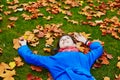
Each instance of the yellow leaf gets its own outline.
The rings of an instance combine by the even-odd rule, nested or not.
[[[12,70],[16,65],[16,63],[14,62],[10,62],[9,65]]]

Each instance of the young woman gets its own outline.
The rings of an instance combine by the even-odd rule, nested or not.
[[[19,55],[24,58],[24,59],[28,64],[32,64],[32,65],[44,67],[49,70],[54,80],[95,80],[93,76],[91,75],[90,70],[92,66],[96,60],[97,59],[101,56],[103,52],[103,48],[101,44],[98,42],[92,42],[92,43],[83,36],[76,33],[75,32],[74,37],[75,39],[82,42],[90,47],[91,51],[86,54],[84,54],[77,49],[75,44],[71,37],[67,35],[61,37],[59,41],[59,48],[60,48],[57,53],[53,56],[45,56],[34,54],[32,52],[27,45],[26,40],[21,40],[18,42],[22,45],[21,46],[18,50]]]

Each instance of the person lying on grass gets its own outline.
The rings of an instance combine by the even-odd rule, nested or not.
[[[95,79],[90,72],[90,70],[95,61],[101,56],[103,52],[103,48],[101,44],[98,42],[91,42],[84,37],[84,36],[77,33],[75,33],[74,36],[74,38],[78,41],[82,42],[88,46],[90,47],[90,52],[89,52],[86,54],[84,54],[77,49],[75,44],[73,40],[69,35],[65,35],[60,38],[59,43],[59,48],[58,53],[52,56],[44,56],[36,54],[33,53],[27,45],[27,44],[26,40],[20,39],[19,42],[21,45],[21,46],[18,50],[18,54],[29,64],[35,65],[36,66],[40,66],[45,68],[49,70],[54,80],[95,80]]]

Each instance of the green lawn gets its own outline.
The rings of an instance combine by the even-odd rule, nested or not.
[[[0,62],[3,62],[8,63],[15,60],[12,58],[19,56],[17,52],[18,51],[13,48],[13,42],[12,44],[13,39],[18,38],[23,35],[26,31],[31,31],[36,28],[37,25],[41,25],[43,26],[46,24],[50,24],[54,23],[57,24],[62,23],[61,29],[66,33],[73,32],[85,32],[89,34],[91,34],[92,39],[99,39],[104,42],[105,42],[104,47],[104,49],[107,53],[112,54],[113,58],[112,60],[111,58],[109,65],[104,65],[100,68],[92,69],[91,71],[96,80],[103,80],[103,77],[107,76],[111,78],[111,80],[114,80],[116,75],[120,74],[120,70],[116,67],[117,61],[118,63],[117,57],[120,56],[120,50],[119,48],[120,44],[120,40],[112,37],[111,34],[105,35],[107,36],[102,36],[102,32],[100,30],[100,26],[98,25],[94,27],[92,27],[89,25],[84,25],[80,22],[84,21],[88,21],[103,20],[106,18],[111,18],[114,16],[118,16],[116,17],[120,18],[120,15],[117,14],[117,11],[120,11],[120,9],[119,8],[115,8],[106,10],[106,14],[100,17],[93,17],[92,20],[87,20],[85,15],[82,15],[77,12],[80,12],[86,5],[87,7],[90,3],[85,0],[80,1],[81,6],[72,8],[70,8],[71,13],[72,11],[72,16],[68,16],[70,20],[74,20],[79,22],[78,24],[74,24],[70,22],[69,22],[65,19],[64,18],[65,14],[61,13],[61,12],[57,14],[52,14],[46,11],[47,6],[38,8],[40,11],[40,12],[44,14],[44,16],[52,16],[54,17],[50,20],[47,20],[42,17],[38,17],[37,19],[28,20],[24,20],[24,19],[22,16],[23,13],[30,14],[28,15],[32,14],[27,11],[21,11],[15,12],[7,7],[11,5],[6,3],[8,2],[6,1],[13,1],[11,0],[0,0],[0,6],[3,5],[4,5],[2,9],[4,11],[0,11],[0,15],[3,19],[0,22],[0,30],[2,30],[2,32],[0,32],[0,48],[4,49],[3,50],[3,54],[1,55],[0,56]],[[27,74],[31,73],[36,76],[42,77],[44,79],[42,80],[47,80],[47,72],[49,72],[45,69],[41,72],[32,71],[29,65],[25,63],[24,66],[15,68],[16,72],[16,75],[14,76],[15,80],[26,80],[26,78]],[[45,38],[41,39],[40,38],[40,42],[38,46],[34,47],[29,47],[33,50],[37,50],[39,54],[44,55],[50,55],[49,53],[45,53],[43,50],[45,42]],[[37,2],[35,1],[37,0],[19,0],[18,6],[19,5],[24,3],[28,4],[28,2],[33,1]],[[60,3],[61,3],[61,8],[64,9],[64,6],[71,6],[69,5],[64,4],[64,0],[55,0]],[[19,18],[18,19],[17,21],[11,21],[7,19],[11,17],[11,16],[15,16]],[[16,23],[15,24],[15,27],[9,28],[6,26],[12,22]],[[89,0],[94,2],[92,2],[94,6],[98,6],[100,4],[96,1],[98,0]],[[5,15],[4,12],[6,11],[12,11],[12,13],[9,15]],[[114,1],[112,0],[100,0],[100,2],[103,2],[108,3],[108,1]],[[95,9],[92,6],[93,10]],[[120,36],[120,33],[117,34]],[[0,78],[0,80],[2,80],[2,78]]]

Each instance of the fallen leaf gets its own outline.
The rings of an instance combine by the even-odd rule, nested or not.
[[[7,26],[8,28],[12,28],[15,27],[15,23],[13,22],[9,23]]]
[[[16,65],[16,63],[14,62],[10,62],[9,65],[12,70]]]
[[[0,29],[0,33],[2,33],[2,29]]]
[[[115,75],[115,80],[120,80],[120,73],[119,75]]]
[[[20,46],[19,41],[19,39],[13,39],[13,46],[14,44],[13,48],[17,50]]]
[[[4,79],[5,77],[5,79],[9,77],[10,78],[15,75],[16,75],[16,74],[15,70],[10,70],[12,71],[8,70],[5,70],[3,74],[0,74],[0,77]],[[13,78],[12,77],[12,79],[13,79]]]
[[[38,72],[41,72],[42,71],[42,67],[34,66],[32,65],[30,66],[32,70],[34,70]]]
[[[51,51],[51,49],[49,48],[43,48],[44,52],[46,52],[50,53]]]
[[[52,46],[54,40],[51,36],[50,38],[46,40],[46,46]]]
[[[7,15],[11,14],[13,12],[9,11],[4,11],[4,14]]]
[[[48,71],[47,76],[48,76],[47,80],[53,80],[53,79],[50,73]]]
[[[120,56],[118,56],[118,60],[120,60]]]
[[[24,63],[23,63],[21,58],[20,57],[15,57],[14,59],[17,67],[18,66],[19,67],[24,65]]]
[[[116,66],[120,69],[120,61],[119,61]]]
[[[104,77],[104,80],[110,80],[110,78],[108,77]]]
[[[0,21],[4,18],[0,17]]]
[[[34,76],[30,73],[28,74],[27,75],[27,80],[43,80],[43,79],[36,76]]]
[[[19,18],[17,17],[10,17],[9,20],[14,21],[15,21]]]
[[[3,53],[3,49],[1,47],[0,49],[0,54],[2,54]]]

